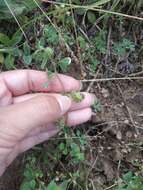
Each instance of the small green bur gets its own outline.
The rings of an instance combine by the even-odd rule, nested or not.
[[[80,93],[82,92],[72,92],[66,95],[69,97],[73,100],[73,101],[78,103],[82,101],[84,99],[84,95],[82,94]]]
[[[81,102],[84,98],[84,95],[79,92],[73,92],[69,93],[64,94],[73,100],[73,101],[77,103]],[[66,121],[64,117],[60,119],[59,119],[57,123],[61,130],[61,127],[63,129],[66,125]]]

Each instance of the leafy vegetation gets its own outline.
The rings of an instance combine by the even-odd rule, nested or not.
[[[27,12],[28,11],[29,11],[36,7],[36,6],[34,2],[35,1],[26,0],[22,1],[16,0],[12,1],[14,0],[0,0],[0,20],[4,19],[8,19],[13,18],[12,12],[17,16]]]
[[[114,48],[115,54],[122,57],[126,55],[127,52],[131,52],[135,51],[135,44],[129,40],[125,38],[124,37],[123,41],[119,42],[114,44]]]
[[[117,189],[118,190],[142,190],[143,188],[143,178],[139,176],[135,176],[132,172],[130,172],[126,173],[123,177],[123,179],[121,183]]]

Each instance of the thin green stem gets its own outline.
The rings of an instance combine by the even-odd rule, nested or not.
[[[111,14],[119,16],[125,17],[129,19],[133,19],[143,21],[143,18],[141,17],[139,17],[135,16],[122,13],[112,11],[108,10],[102,9],[100,7],[93,5],[88,5],[82,6],[84,5],[80,6],[82,5],[77,5],[65,3],[55,2],[47,0],[47,2],[51,3],[52,4],[56,4],[64,6],[69,6],[70,8],[77,9],[81,9],[90,10],[98,12]]]

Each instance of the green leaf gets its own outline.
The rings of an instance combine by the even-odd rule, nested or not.
[[[21,41],[22,37],[22,33],[18,31],[14,33],[11,39],[6,35],[2,33],[0,33],[0,43],[1,43],[5,46],[9,47],[14,46]]]
[[[14,57],[10,54],[8,54],[5,59],[4,62],[5,66],[7,70],[14,69],[15,69],[14,61],[15,61]]]
[[[71,63],[71,58],[70,57],[67,57],[63,58],[61,61],[60,59],[59,65],[62,71],[65,72],[67,71],[68,67]]]
[[[62,184],[58,185],[53,181],[51,181],[51,182],[45,190],[66,190],[67,189],[68,181],[64,181]]]
[[[29,182],[25,181],[27,182],[23,182],[20,187],[20,190],[31,190],[31,188]]]
[[[42,37],[40,39],[36,41],[36,48],[39,49],[43,49],[45,45],[45,39],[46,38]]]
[[[54,55],[54,50],[52,48],[48,47],[47,48],[43,48],[39,49],[38,50],[34,52],[33,57],[34,60],[39,63],[42,62],[41,65],[41,69],[45,69],[46,65],[48,61],[53,59]]]
[[[78,9],[75,9],[75,13],[82,16],[83,15],[87,12],[86,11],[85,9],[82,9],[82,7]]]
[[[122,184],[121,182],[118,187],[117,186],[116,190],[143,190],[143,179],[142,177],[137,175],[137,176],[130,171],[128,172],[124,175],[123,176]]]
[[[8,46],[10,41],[10,38],[6,35],[2,33],[0,33],[0,43],[4,44],[2,45]]]
[[[43,58],[41,66],[41,69],[45,69],[48,62],[48,61],[52,59],[54,55],[54,53],[53,49],[52,49],[48,47],[44,49],[43,50],[43,55],[42,56]]]
[[[29,167],[29,164],[28,167],[25,169],[24,173],[24,177],[30,180],[34,179],[33,178],[33,172],[32,168]]]
[[[31,52],[30,47],[26,41],[23,45],[24,55],[30,55]]]
[[[43,35],[46,39],[48,43],[52,44],[57,45],[59,41],[59,37],[57,32],[55,28],[53,26],[49,25],[45,25],[43,32]]]
[[[52,59],[54,56],[54,50],[52,48],[49,47],[45,48],[44,52],[45,50],[45,55],[48,59]]]
[[[81,49],[86,49],[87,45],[86,41],[85,40],[82,36],[79,36],[78,39],[79,44]]]
[[[32,61],[32,56],[30,55],[23,55],[23,60],[26,65],[30,65]]]
[[[126,173],[123,177],[123,180],[127,183],[128,183],[132,180],[133,174],[132,172],[130,172]]]
[[[22,35],[23,36],[21,32],[22,31],[16,31],[13,35],[9,43],[9,46],[14,46],[18,44],[22,39]]]
[[[66,190],[68,185],[68,181],[67,180],[65,181],[61,184],[60,183],[60,187],[62,190]]]
[[[20,189],[21,190],[35,190],[36,186],[36,181],[34,179],[30,181],[25,181],[21,184]]]
[[[57,186],[57,185],[53,180],[48,186],[47,190],[63,190],[61,187]]]
[[[23,13],[25,7],[21,5],[11,1],[12,0],[7,0],[8,5],[9,4],[10,9],[12,10],[11,11],[10,11],[6,4],[1,4],[1,1],[0,4],[0,20],[5,19],[3,20],[13,18],[13,14],[12,16],[11,12],[12,11],[15,15],[18,15]]]
[[[66,148],[64,143],[60,143],[59,148],[62,152],[65,148]]]
[[[13,14],[17,16],[22,14],[23,13],[24,13],[33,9],[34,8],[38,7],[37,6],[34,1],[28,0],[24,0],[18,1],[20,0],[0,0],[0,20],[3,19],[8,19],[13,18],[13,15],[11,13],[12,10]],[[40,4],[41,2],[38,0],[36,1]],[[7,4],[10,6],[8,8]],[[7,3],[6,5],[5,1],[7,2]],[[11,10],[8,9],[10,8]]]
[[[105,54],[106,52],[107,47],[106,44],[107,43],[106,36],[106,31],[102,31],[98,33],[95,37],[95,44],[97,51],[98,49],[100,53]]]
[[[30,65],[32,61],[31,51],[30,47],[26,41],[23,46],[24,55],[23,56],[23,60],[26,65]]]
[[[29,182],[29,183],[31,190],[35,190],[36,186],[36,181],[34,179]]]
[[[115,54],[117,54],[119,56],[125,56],[126,52],[133,51],[135,50],[135,44],[131,41],[128,39],[124,38],[122,41],[114,43],[114,48],[113,46]]]
[[[88,11],[87,14],[88,21],[92,24],[93,24],[97,21],[96,20],[95,12],[91,11]]]
[[[23,51],[22,50],[17,48],[13,48],[13,52],[12,50],[11,54],[16,57],[21,57],[23,53]]]
[[[102,106],[100,102],[101,101],[96,100],[92,106],[93,111],[96,112],[101,112],[102,110]]]
[[[4,62],[4,57],[3,53],[0,53],[0,64],[3,64]]]
[[[100,63],[99,60],[95,59],[97,58],[92,58],[91,62],[90,67],[93,72],[96,71],[97,67]]]

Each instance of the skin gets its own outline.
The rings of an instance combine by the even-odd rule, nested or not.
[[[47,140],[58,133],[58,129],[55,124],[58,119],[64,116],[66,117],[67,125],[74,126],[83,123],[87,121],[91,118],[91,109],[90,107],[93,103],[95,99],[94,95],[84,92],[84,99],[79,103],[73,102],[69,97],[61,95],[64,92],[70,92],[74,90],[80,90],[80,82],[71,77],[59,74],[48,81],[48,78],[45,72],[30,70],[19,70],[17,71],[13,71],[5,72],[0,74],[0,175],[2,175],[6,169],[17,156],[21,153],[33,147],[34,146]],[[48,85],[47,87],[43,87],[46,82]]]

